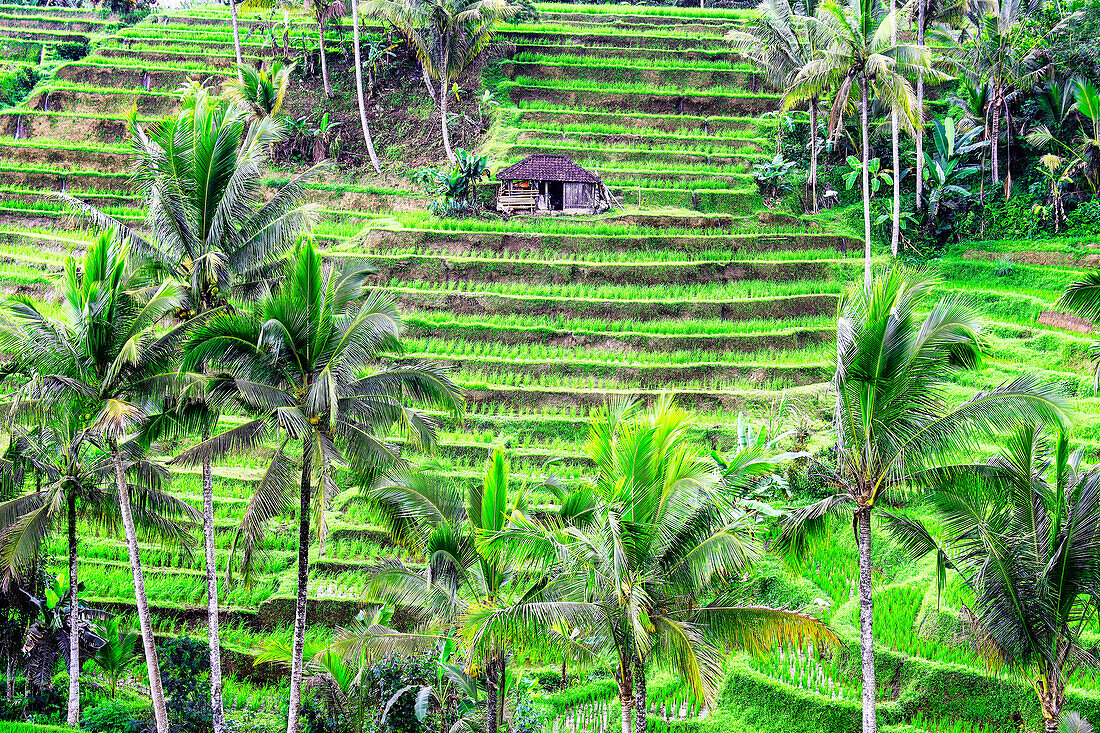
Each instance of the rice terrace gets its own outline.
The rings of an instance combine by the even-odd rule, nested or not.
[[[638,0],[603,4],[502,0],[0,0],[0,733],[506,733],[1089,733],[1100,720],[1100,339],[1100,0]]]

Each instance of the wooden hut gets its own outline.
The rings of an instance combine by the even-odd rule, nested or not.
[[[497,178],[500,183],[497,198],[497,210],[505,214],[522,213],[558,212],[566,214],[594,214],[610,207],[606,189],[598,175],[580,167],[567,157],[560,155],[535,154],[498,172]]]

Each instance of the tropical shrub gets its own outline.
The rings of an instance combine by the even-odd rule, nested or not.
[[[109,700],[86,710],[82,713],[81,728],[88,733],[136,733],[145,727],[148,716],[148,705],[143,703],[139,704],[129,703],[117,700]]]
[[[210,706],[208,678],[210,666],[208,645],[187,636],[170,639],[164,643],[159,651],[162,681],[166,697],[168,713],[173,733],[206,733],[213,730],[212,711]]]

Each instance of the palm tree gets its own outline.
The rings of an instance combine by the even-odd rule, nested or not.
[[[957,407],[949,408],[945,391],[948,379],[959,371],[977,368],[983,359],[982,323],[975,308],[963,297],[943,297],[922,319],[917,315],[935,282],[894,269],[882,273],[870,287],[854,288],[842,301],[838,330],[838,362],[833,383],[838,396],[834,422],[837,438],[837,464],[819,467],[838,492],[814,504],[793,510],[785,519],[780,545],[800,549],[811,535],[822,531],[829,517],[851,514],[859,553],[860,640],[863,670],[863,732],[873,733],[876,728],[871,541],[871,518],[881,497],[909,486],[920,486],[973,467],[953,464],[953,455],[977,450],[980,439],[1015,428],[1018,420],[1063,426],[1068,424],[1068,410],[1055,388],[1028,374],[977,395]]]
[[[325,94],[330,98],[334,97],[330,85],[327,64],[326,52],[324,42],[324,30],[327,23],[334,18],[344,16],[347,11],[342,0],[303,0],[303,8],[306,12],[311,13],[317,26],[322,77]]]
[[[291,68],[275,64],[267,74],[248,67],[242,83],[229,87],[230,95],[248,101],[247,106],[214,100],[201,87],[177,115],[144,128],[133,119],[129,123],[135,163],[134,180],[137,193],[150,204],[145,235],[128,228],[100,210],[71,197],[62,196],[83,218],[114,233],[179,282],[180,303],[173,315],[184,320],[229,307],[228,297],[253,298],[281,266],[281,259],[315,219],[315,207],[301,204],[306,192],[305,183],[321,169],[315,167],[297,176],[265,202],[261,182],[272,144],[285,134],[283,125],[273,117],[282,101]],[[216,733],[224,733],[225,723],[222,684],[212,466],[208,459],[202,465],[204,542],[207,583],[211,702]],[[218,416],[205,399],[194,375],[181,409],[191,411],[190,422],[200,420],[205,439]],[[249,96],[247,91],[260,89],[269,77],[280,91],[265,91],[260,99]]]
[[[29,372],[27,381],[10,398],[11,423],[4,478],[23,489],[29,467],[36,473],[36,481],[25,494],[0,504],[0,564],[5,582],[20,579],[35,568],[44,542],[60,527],[64,526],[68,550],[68,588],[79,588],[79,550],[78,517],[111,530],[118,528],[117,500],[102,479],[101,461],[102,445],[83,419],[89,408],[89,401],[56,393],[48,383]],[[69,633],[69,695],[67,711],[68,725],[80,725],[80,633]],[[166,541],[179,543],[189,538],[184,527],[167,514],[138,508],[138,524]],[[194,517],[190,507],[152,489],[145,489],[154,493],[152,505],[170,507],[172,515]],[[9,344],[28,336],[37,337],[12,325],[5,338]],[[75,592],[69,596],[69,619],[79,618],[79,607]],[[8,368],[22,369],[17,363]],[[143,496],[140,507],[147,505]]]
[[[144,448],[138,434],[174,381],[176,348],[188,326],[184,324],[161,332],[159,322],[180,305],[171,282],[143,292],[136,261],[115,233],[105,232],[87,248],[82,269],[71,256],[66,260],[61,292],[61,318],[50,318],[31,302],[22,300],[9,303],[0,343],[7,353],[21,353],[21,364],[38,376],[45,393],[78,401],[83,429],[102,445],[108,459],[98,466],[100,479],[113,481],[119,515],[126,540],[135,590],[135,599],[147,665],[156,729],[161,733],[169,728],[138,544],[137,523],[151,511],[181,513],[180,503],[170,501],[157,491],[162,471],[144,458]],[[140,496],[136,515],[132,497]]]
[[[353,36],[356,85],[360,118],[365,142],[372,165],[378,174],[382,172],[367,120],[363,81],[360,41],[358,0],[351,0],[353,24]]]
[[[424,80],[430,94],[440,107],[442,137],[447,158],[453,163],[456,159],[451,146],[448,126],[449,102],[455,85],[473,62],[492,41],[498,22],[514,17],[522,9],[506,0],[379,0],[369,0],[365,8],[366,14],[388,22],[414,51],[421,66]]]
[[[817,9],[812,0],[804,6],[800,3],[794,5],[788,0],[763,0],[757,7],[758,14],[740,30],[731,31],[726,37],[733,49],[766,71],[768,83],[777,89],[787,90],[801,68],[815,55],[814,35],[808,32],[809,18]],[[818,213],[817,179],[818,153],[817,123],[820,98],[812,97],[807,100],[810,132],[810,164],[808,180],[811,195],[810,214]]]
[[[981,467],[981,478],[940,483],[924,500],[942,522],[943,534],[937,537],[918,521],[892,514],[889,527],[917,558],[936,552],[940,567],[957,571],[974,593],[977,620],[984,637],[982,647],[992,664],[1009,666],[1030,682],[1037,695],[1047,733],[1059,731],[1069,681],[1078,668],[1096,665],[1094,653],[1083,646],[1082,634],[1097,616],[1100,585],[1100,469],[1081,470],[1082,450],[1071,451],[1068,436],[1061,431],[1053,442],[1032,424],[1020,424],[1004,443],[1002,453]]]
[[[541,523],[519,516],[497,536],[516,563],[531,563],[541,573],[564,578],[559,592],[564,599],[587,604],[588,612],[574,611],[574,616],[591,626],[596,644],[573,644],[582,654],[610,654],[619,691],[623,732],[646,733],[646,668],[656,664],[679,671],[696,697],[713,703],[722,679],[726,647],[760,650],[781,643],[830,642],[835,636],[812,617],[793,612],[740,604],[719,582],[738,578],[762,552],[739,498],[743,488],[790,455],[769,456],[770,443],[753,444],[720,469],[713,459],[700,455],[686,440],[694,420],[665,396],[644,412],[633,399],[617,402],[594,413],[585,450],[597,466],[591,489],[595,515],[581,528]]]
[[[405,649],[423,650],[435,646],[441,637],[462,636],[470,642],[471,659],[486,671],[487,705],[485,731],[495,733],[503,722],[506,698],[504,689],[508,650],[545,632],[546,624],[565,616],[570,606],[552,602],[546,595],[547,577],[526,571],[505,556],[478,545],[479,538],[498,534],[515,514],[526,510],[527,487],[510,491],[509,466],[499,445],[486,461],[483,482],[463,486],[425,470],[400,471],[387,476],[368,492],[365,498],[383,514],[392,539],[429,561],[426,575],[399,564],[376,573],[367,587],[368,598],[403,607],[422,608],[432,632],[399,635],[387,629],[370,639],[360,639],[355,651],[366,645],[375,657],[399,644]],[[527,616],[533,623],[520,622]]]
[[[355,376],[377,363],[381,353],[399,351],[400,319],[390,298],[379,291],[365,292],[369,267],[352,263],[345,270],[325,269],[312,242],[300,243],[287,261],[283,278],[248,312],[220,314],[197,327],[186,348],[182,368],[186,372],[201,364],[225,370],[211,379],[210,392],[221,399],[236,401],[256,416],[252,420],[205,441],[179,455],[172,463],[195,465],[240,450],[252,450],[271,434],[280,439],[239,527],[233,553],[240,551],[246,576],[268,521],[287,510],[293,493],[292,463],[287,451],[290,440],[301,441],[298,577],[288,733],[296,733],[300,709],[307,602],[312,507],[316,500],[321,520],[328,500],[336,494],[336,465],[346,465],[356,479],[367,483],[383,467],[400,459],[384,438],[395,426],[403,430],[412,442],[428,449],[434,444],[437,421],[404,405],[410,399],[440,405],[458,415],[464,401],[443,369],[428,363],[381,367],[364,378]],[[314,495],[314,478],[320,490]]]
[[[238,67],[238,80],[228,80],[223,84],[225,97],[236,105],[248,109],[252,120],[258,120],[268,117],[276,117],[280,112],[288,89],[291,76],[296,64],[273,60],[265,70],[251,65]]]
[[[976,86],[988,86],[988,102],[986,110],[991,142],[991,173],[993,186],[1000,184],[1002,173],[999,150],[1002,116],[1005,124],[1006,142],[1006,157],[1004,194],[1006,201],[1011,191],[1011,169],[1012,103],[1036,85],[1047,67],[1036,52],[1024,53],[1013,36],[1023,20],[1038,10],[1038,0],[991,0],[975,4],[968,10],[967,17],[973,31],[971,75],[977,79]]]
[[[828,89],[836,89],[828,127],[830,135],[835,134],[846,110],[857,104],[860,112],[862,179],[865,233],[865,286],[869,288],[871,281],[871,231],[869,165],[869,102],[872,94],[884,105],[899,112],[901,122],[908,132],[914,133],[918,122],[914,95],[909,79],[920,75],[935,76],[940,73],[931,69],[926,49],[912,44],[896,44],[891,42],[896,22],[895,11],[882,15],[878,0],[849,0],[844,4],[831,0],[824,0],[818,9],[813,30],[820,38],[819,47],[825,50],[802,67],[788,90],[784,104],[822,96]]]

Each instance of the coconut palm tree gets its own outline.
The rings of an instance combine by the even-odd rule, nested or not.
[[[173,315],[184,320],[229,307],[229,297],[253,298],[267,280],[278,274],[282,258],[312,224],[316,214],[315,206],[301,204],[306,192],[305,184],[322,169],[315,167],[297,176],[266,201],[261,183],[272,145],[286,133],[282,124],[273,116],[278,110],[293,66],[283,67],[276,63],[266,74],[248,67],[242,83],[228,87],[229,95],[243,102],[230,104],[212,97],[199,87],[177,115],[144,128],[133,118],[129,124],[133,149],[135,190],[150,205],[144,234],[130,229],[100,210],[74,198],[62,195],[69,205],[92,224],[113,232],[178,282],[180,303]],[[212,466],[207,460],[202,465],[204,542],[207,583],[211,702],[216,733],[224,733],[225,721],[222,686]],[[190,422],[201,421],[205,438],[219,417],[206,402],[198,382],[192,377],[187,397],[179,406],[192,412]]]
[[[913,135],[919,123],[912,86],[909,79],[922,75],[934,77],[943,75],[931,68],[927,50],[914,44],[896,44],[891,41],[897,20],[896,12],[883,13],[878,0],[849,0],[842,4],[836,0],[824,0],[818,9],[813,28],[823,52],[802,67],[788,89],[784,104],[821,97],[830,89],[836,89],[828,127],[831,135],[836,133],[847,109],[854,107],[859,109],[861,136],[862,189],[864,207],[865,241],[865,286],[871,288],[871,232],[869,162],[870,146],[869,142],[870,126],[868,118],[872,94],[884,106],[898,111],[901,125]]]
[[[63,527],[68,551],[68,588],[79,588],[79,547],[78,518],[112,531],[119,527],[118,501],[102,478],[102,443],[85,422],[89,401],[58,394],[31,372],[27,381],[8,398],[11,420],[5,478],[21,489],[29,478],[26,468],[34,469],[36,480],[23,495],[0,504],[0,566],[5,581],[20,580],[35,569],[44,542]],[[152,487],[142,487],[135,513],[138,525],[150,534],[175,545],[191,539],[186,526],[175,520],[197,516],[189,506]],[[70,633],[67,725],[80,725],[80,633]],[[15,327],[7,331],[10,344],[32,334]],[[69,618],[79,618],[79,605],[75,593],[69,595]],[[167,507],[168,514],[146,507]],[[22,349],[10,353],[27,353]]]
[[[729,32],[726,37],[733,49],[766,71],[768,83],[776,89],[787,90],[799,71],[816,54],[815,36],[807,31],[817,4],[812,0],[804,4],[800,2],[792,3],[788,0],[764,0],[757,7],[758,14],[741,29]],[[818,155],[818,142],[817,133],[820,98],[812,97],[806,100],[809,113],[810,164],[807,184],[810,190],[810,214],[816,214],[818,210],[817,181]]]
[[[381,600],[399,607],[424,609],[422,620],[430,626],[428,631],[402,635],[385,628],[371,637],[359,638],[352,648],[356,655],[365,650],[375,657],[399,646],[405,650],[423,651],[436,645],[440,638],[463,637],[470,643],[471,660],[486,672],[487,709],[484,730],[495,733],[503,723],[506,699],[505,691],[508,651],[545,633],[546,624],[568,616],[572,606],[550,596],[548,577],[511,562],[508,557],[477,544],[480,538],[500,533],[513,516],[526,512],[528,487],[510,488],[509,466],[499,445],[487,459],[482,482],[462,485],[425,470],[401,471],[385,476],[364,497],[383,514],[391,537],[400,545],[429,560],[427,574],[397,564],[375,574],[366,590],[369,601]],[[574,507],[581,496],[563,502]],[[554,488],[551,482],[539,488]]]
[[[974,609],[983,638],[981,647],[994,666],[1008,666],[1030,682],[1037,695],[1047,733],[1059,731],[1069,681],[1078,669],[1097,666],[1095,651],[1086,648],[1081,636],[1097,617],[1100,586],[1100,469],[1082,470],[1083,449],[1071,450],[1068,436],[1062,431],[1052,440],[1033,424],[1021,424],[1003,443],[1003,451],[982,466],[976,477],[937,484],[924,500],[942,525],[942,534],[934,534],[920,521],[892,514],[889,528],[917,558],[936,552],[940,567],[957,571],[974,593]]]
[[[200,443],[174,459],[173,463],[195,465],[236,451],[253,449],[271,435],[279,441],[239,527],[233,551],[239,553],[247,578],[255,551],[268,522],[288,509],[294,490],[289,444],[292,440],[301,442],[298,577],[288,733],[296,733],[300,710],[311,531],[311,511],[316,500],[323,534],[324,507],[336,493],[336,466],[343,465],[361,482],[368,483],[379,470],[399,460],[396,449],[384,440],[394,427],[403,430],[411,442],[427,449],[435,443],[436,420],[404,405],[409,400],[429,402],[459,415],[464,401],[444,370],[430,363],[384,366],[362,378],[357,375],[376,365],[382,353],[399,351],[400,319],[390,298],[381,292],[366,292],[367,266],[351,263],[341,271],[325,267],[311,241],[299,244],[285,264],[283,277],[249,312],[221,313],[197,327],[185,350],[182,368],[186,373],[201,365],[222,370],[210,380],[209,393],[222,401],[235,401],[255,416],[246,423]]]
[[[976,81],[975,86],[988,87],[988,98],[985,112],[991,140],[991,176],[994,187],[1004,178],[1004,194],[1006,201],[1011,191],[1012,103],[1031,90],[1040,81],[1048,65],[1037,51],[1025,52],[1015,40],[1016,28],[1040,8],[1038,0],[989,0],[974,4],[967,10],[967,18],[970,28],[970,74]],[[1002,170],[999,148],[1003,120],[1006,138],[1005,165]]]
[[[382,172],[367,119],[363,80],[360,41],[359,9],[358,0],[351,0],[353,27],[354,58],[357,95],[360,118],[365,142],[372,165],[378,174]]]
[[[860,638],[863,672],[863,732],[876,731],[871,538],[871,518],[883,496],[913,486],[921,486],[974,467],[955,463],[954,455],[976,453],[981,439],[1014,429],[1019,421],[1064,426],[1069,422],[1068,408],[1055,388],[1028,374],[977,395],[955,408],[949,407],[946,393],[947,379],[960,371],[978,368],[983,358],[983,326],[975,307],[963,297],[947,296],[932,304],[925,317],[918,314],[935,282],[894,268],[879,275],[870,287],[854,288],[842,299],[838,335],[838,360],[833,385],[838,395],[834,423],[837,439],[837,465],[818,467],[838,491],[815,504],[795,509],[785,519],[780,545],[799,550],[815,534],[823,530],[830,516],[851,516],[859,555]]]
[[[155,725],[158,733],[168,731],[166,708],[138,544],[137,525],[146,510],[180,509],[179,503],[157,505],[161,469],[147,461],[139,432],[175,383],[177,347],[188,327],[187,323],[162,331],[160,321],[181,305],[172,282],[144,290],[137,261],[119,236],[107,231],[88,247],[81,268],[71,256],[66,260],[61,289],[61,317],[51,318],[28,300],[9,303],[0,342],[6,353],[21,353],[20,363],[37,375],[44,393],[79,402],[82,429],[98,441],[107,457],[98,467],[100,478],[113,483],[119,516],[126,541],[135,590],[135,598],[149,678]],[[133,499],[141,496],[136,512]]]
[[[440,107],[442,137],[447,158],[453,163],[456,159],[451,146],[448,124],[450,98],[458,81],[473,62],[491,43],[498,23],[518,14],[522,8],[503,0],[385,0],[369,0],[364,7],[367,16],[379,18],[391,25],[413,50],[421,64],[423,77],[430,94]]]
[[[281,110],[288,89],[291,76],[295,68],[295,64],[274,59],[264,70],[249,64],[238,68],[238,80],[226,80],[223,85],[225,97],[238,106],[250,111],[250,119],[255,120],[277,116]]]
[[[686,440],[694,419],[665,396],[644,412],[634,400],[619,401],[594,413],[585,449],[598,471],[590,490],[595,501],[592,518],[582,528],[548,524],[517,515],[496,539],[517,563],[534,564],[538,572],[566,579],[558,591],[562,599],[585,602],[589,610],[575,609],[573,615],[592,628],[594,643],[574,643],[576,650],[594,656],[610,656],[619,691],[623,730],[646,733],[646,670],[655,664],[678,671],[697,698],[713,703],[721,682],[726,647],[760,650],[781,643],[830,642],[836,637],[813,617],[788,611],[743,605],[718,582],[738,578],[762,552],[740,498],[745,487],[793,454],[770,455],[771,443],[753,443],[721,468],[711,457],[703,456]]]

